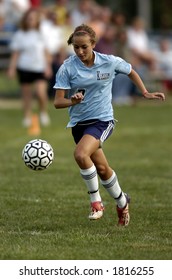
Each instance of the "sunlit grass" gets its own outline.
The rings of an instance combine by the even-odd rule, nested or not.
[[[50,127],[42,129],[42,133],[39,137],[46,140],[54,147],[55,159],[52,165],[45,171],[36,172],[28,169],[24,164],[21,158],[21,153],[24,146],[30,139],[35,138],[28,135],[26,130],[21,126],[22,113],[20,108],[0,109],[1,124],[0,129],[0,218],[0,259],[7,259],[148,259],[171,259],[171,250],[172,246],[171,233],[172,220],[171,218],[172,184],[171,162],[172,146],[171,106],[167,103],[141,103],[134,107],[116,107],[115,112],[116,117],[119,121],[113,134],[104,145],[104,149],[110,164],[116,172],[122,188],[131,195],[131,222],[128,228],[118,228],[115,203],[101,186],[100,189],[106,209],[103,218],[94,222],[90,222],[87,217],[89,212],[89,196],[80,176],[78,168],[73,158],[74,143],[72,139],[70,130],[65,128],[68,119],[67,110],[55,110],[50,101],[50,112],[52,123]]]

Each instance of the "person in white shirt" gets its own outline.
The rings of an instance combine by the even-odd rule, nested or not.
[[[129,50],[133,52],[135,67],[135,69],[139,70],[139,68],[143,65],[147,66],[146,67],[151,69],[153,67],[155,59],[154,58],[153,52],[150,51],[149,44],[149,39],[146,31],[145,24],[144,20],[143,19],[139,17],[135,17],[132,21],[132,23],[129,27],[127,31],[127,35],[128,45]]]
[[[62,27],[58,24],[56,15],[54,11],[47,11],[46,16],[41,20],[40,29],[40,30],[43,35],[46,42],[47,47],[49,51],[52,55],[56,55],[59,52],[63,45],[63,36]]]
[[[158,80],[162,81],[162,84],[167,91],[170,92],[172,89],[172,45],[171,41],[169,37],[161,37],[159,40],[158,48],[154,49],[154,53],[156,61],[156,63],[155,74],[153,71],[153,73]]]
[[[39,13],[36,9],[29,9],[24,15],[21,21],[21,27],[15,33],[12,39],[10,47],[11,47],[11,57],[9,65],[8,74],[10,78],[14,78],[17,72],[19,84],[21,85],[21,89],[23,101],[23,106],[24,114],[23,125],[27,127],[31,126],[32,106],[32,97],[33,95],[32,88],[33,84],[35,87],[35,91],[39,101],[40,111],[40,120],[42,125],[48,125],[50,121],[47,111],[48,100],[47,89],[47,79],[51,77],[52,73],[51,66],[51,57],[48,52],[46,47],[46,43],[39,29],[40,24],[40,20]]]
[[[83,22],[87,22],[90,21],[91,16],[90,12],[92,5],[92,1],[90,0],[79,0],[77,4],[72,10],[71,8],[71,23],[73,28],[74,28],[79,25],[83,23]]]

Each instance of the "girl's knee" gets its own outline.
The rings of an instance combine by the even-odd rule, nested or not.
[[[96,165],[97,172],[102,180],[106,180],[109,179],[112,174],[112,169],[108,166],[102,165],[98,165],[97,167]]]
[[[78,163],[82,163],[83,162],[85,158],[85,154],[81,151],[80,151],[77,149],[75,149],[74,154],[75,161]]]

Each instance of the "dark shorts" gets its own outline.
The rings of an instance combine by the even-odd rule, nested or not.
[[[18,79],[20,83],[21,84],[25,83],[24,84],[28,83],[26,84],[32,83],[39,80],[46,80],[46,79],[43,72],[39,72],[25,71],[17,69]]]
[[[109,121],[90,120],[89,120],[87,121],[78,123],[76,126],[72,127],[72,133],[75,143],[77,144],[83,136],[83,135],[88,134],[100,140],[101,144],[102,143],[111,135],[114,128],[114,122],[113,120]]]

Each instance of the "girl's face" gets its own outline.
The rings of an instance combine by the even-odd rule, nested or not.
[[[76,54],[82,62],[86,65],[91,65],[94,59],[93,49],[95,46],[96,45],[92,43],[90,39],[90,36],[86,34],[87,35],[74,36],[73,39],[73,47]]]
[[[33,11],[28,14],[26,19],[25,19],[27,26],[31,29],[33,28],[34,29],[36,28],[39,22],[39,17],[36,11]]]

